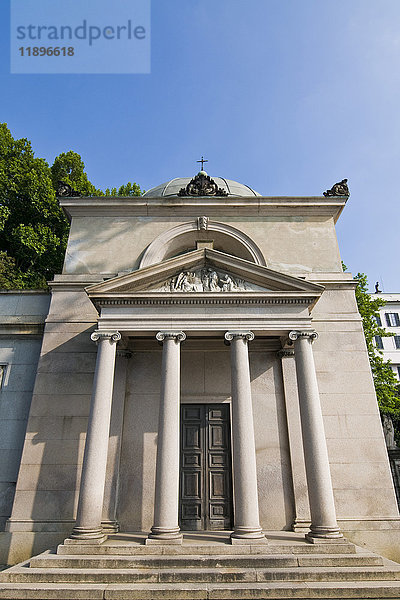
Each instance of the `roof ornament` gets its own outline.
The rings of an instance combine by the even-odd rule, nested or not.
[[[206,162],[210,162],[202,156],[201,160],[196,161],[197,163],[201,163],[202,169],[201,169],[203,172],[204,168],[204,163]]]
[[[57,189],[56,194],[57,197],[79,197],[83,195],[78,191],[73,189],[71,185],[62,181],[58,181]]]
[[[349,189],[347,183],[348,179],[343,179],[343,180],[333,185],[332,188],[324,192],[323,195],[326,197],[338,196],[342,196],[349,197],[350,194]]]
[[[181,197],[194,196],[202,197],[203,196],[228,196],[227,191],[219,187],[213,179],[204,171],[200,171],[189,183],[186,187],[181,188],[177,195]]]

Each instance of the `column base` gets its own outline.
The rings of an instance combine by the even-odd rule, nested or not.
[[[296,518],[292,525],[292,531],[298,533],[308,533],[311,527],[311,521],[309,520],[298,519]]]
[[[347,542],[339,528],[319,527],[311,527],[310,531],[305,535],[305,539],[309,542],[314,544],[321,543],[330,543]]]
[[[266,544],[268,543],[267,539],[260,528],[255,529],[253,528],[238,528],[230,535],[230,540],[232,545],[241,544]]]
[[[91,528],[78,527],[74,527],[74,528],[70,536],[64,542],[65,545],[81,544],[90,545],[98,545],[102,543],[107,540],[107,535],[104,534],[102,527],[90,529]]]
[[[183,540],[183,536],[179,528],[179,527],[172,529],[168,529],[157,527],[152,527],[152,530],[148,537],[145,541],[145,545],[160,544],[158,545],[167,544],[182,544]]]
[[[102,521],[101,525],[102,525],[103,532],[108,535],[118,533],[120,530],[120,526],[118,521],[114,520],[108,520],[106,521]]]

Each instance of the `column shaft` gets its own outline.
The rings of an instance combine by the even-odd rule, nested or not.
[[[312,348],[311,343],[318,335],[313,332],[295,332],[289,334],[290,339],[295,340],[295,354],[300,410],[307,481],[311,518],[311,525],[310,532],[305,536],[311,541],[325,540],[343,538],[337,523],[327,447]]]
[[[248,350],[248,341],[254,339],[254,334],[250,332],[227,332],[224,338],[231,342],[231,380],[232,414],[233,469],[234,487],[234,508],[235,520],[234,531],[231,536],[232,543],[266,542],[259,523],[259,513],[256,462],[254,430]]]
[[[107,457],[115,364],[116,343],[122,336],[117,332],[111,332],[95,331],[91,337],[93,341],[98,341],[98,348],[92,393],[81,479],[80,492],[76,523],[70,538],[79,540],[84,543],[99,543],[105,539],[101,525]]]
[[[308,494],[308,490],[305,467],[300,413],[299,404],[295,362],[294,349],[283,349],[277,353],[281,360],[287,424],[288,428],[288,433],[292,476],[295,508],[295,513],[293,525],[293,531],[297,532],[308,531],[311,523]]]
[[[157,451],[154,515],[154,523],[146,543],[182,543],[182,537],[178,523],[179,499],[180,438],[180,344],[186,337],[183,332],[159,332],[155,338],[163,342],[162,376],[160,400]]]
[[[116,514],[118,499],[120,460],[125,399],[128,361],[131,356],[130,352],[126,350],[117,350],[116,357],[115,372],[109,437],[107,461],[102,520],[103,531],[108,534],[118,533],[119,529],[119,524],[116,518]]]

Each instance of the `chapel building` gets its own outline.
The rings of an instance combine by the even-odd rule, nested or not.
[[[29,329],[26,315],[21,329],[2,328],[2,352],[13,345],[32,370],[33,393],[25,388],[20,400],[28,417],[26,428],[19,429],[20,448],[13,455],[16,485],[10,494],[0,536],[1,562],[13,564],[57,544],[99,545],[115,532],[145,532],[146,545],[181,544],[185,532],[228,531],[232,544],[264,544],[270,531],[303,532],[309,542],[351,540],[399,561],[400,520],[355,292],[356,282],[342,270],[335,226],[349,196],[345,181],[317,197],[263,197],[247,186],[201,172],[193,178],[179,178],[154,188],[140,197],[61,197],[59,202],[72,222],[63,271],[50,282],[51,297],[20,296],[28,314],[43,313],[44,331]],[[16,324],[18,314],[3,317]]]

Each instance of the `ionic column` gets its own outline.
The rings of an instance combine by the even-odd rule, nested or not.
[[[289,333],[289,338],[295,342],[295,355],[300,411],[306,472],[311,518],[311,526],[310,531],[305,537],[312,542],[336,540],[343,537],[337,523],[327,447],[312,348],[312,341],[318,337],[317,333],[308,331],[293,331]]]
[[[248,350],[248,341],[255,339],[251,331],[228,331],[225,335],[225,339],[231,343],[231,381],[232,415],[233,474],[234,482],[234,507],[235,521],[234,530],[231,536],[231,543],[267,543],[262,531],[259,522],[258,496],[255,445]]]
[[[157,451],[154,515],[154,523],[151,529],[151,533],[147,539],[145,544],[154,543],[182,543],[182,536],[178,523],[179,497],[180,438],[180,344],[186,337],[184,332],[158,332],[155,339],[163,343],[162,374]]]
[[[70,537],[65,543],[72,543],[72,540],[77,540],[81,543],[100,543],[106,539],[101,526],[109,435],[115,364],[116,344],[122,337],[118,331],[95,331],[91,336],[92,340],[98,343],[98,347],[91,402],[82,471],[79,499],[76,524]]]

